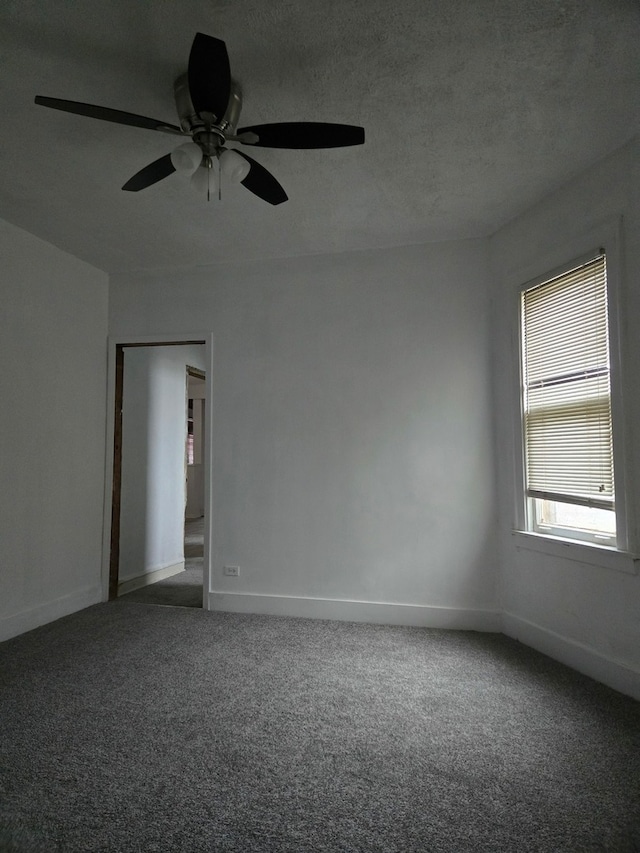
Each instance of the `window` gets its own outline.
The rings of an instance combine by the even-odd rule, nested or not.
[[[527,529],[534,532],[616,547],[615,484],[614,480],[606,256],[603,251],[589,259],[524,290],[521,297],[522,363],[522,399]]]

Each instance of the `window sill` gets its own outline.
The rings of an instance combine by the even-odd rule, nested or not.
[[[634,575],[638,573],[639,557],[628,552],[616,550],[612,548],[529,532],[513,530],[512,534],[518,550],[529,550],[539,552],[547,555]]]

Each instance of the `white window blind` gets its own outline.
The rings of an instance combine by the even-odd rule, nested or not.
[[[522,293],[525,459],[527,496],[609,509],[614,508],[614,485],[610,391],[606,269],[606,260],[603,254],[582,265]]]

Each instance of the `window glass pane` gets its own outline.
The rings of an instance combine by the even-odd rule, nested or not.
[[[597,536],[608,538],[615,538],[616,530],[615,511],[554,501],[539,499],[534,499],[534,507],[535,527],[540,532],[550,532],[560,536],[581,531],[589,532]]]

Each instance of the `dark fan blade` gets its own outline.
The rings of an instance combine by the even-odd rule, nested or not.
[[[273,205],[277,205],[288,200],[288,196],[283,188],[271,173],[259,163],[240,151],[236,150],[239,155],[241,156],[250,164],[251,168],[246,178],[241,181],[242,185],[259,197]]]
[[[364,131],[362,127],[341,124],[306,122],[289,122],[287,123],[274,123],[241,128],[237,132],[238,137],[245,133],[252,133],[258,135],[258,141],[252,144],[261,147],[300,149],[315,149],[358,145],[364,143]]]
[[[202,33],[196,33],[191,49],[188,66],[188,81],[191,100],[196,111],[206,122],[209,115],[219,120],[224,116],[229,101],[231,82],[229,60],[225,43],[220,40]]]
[[[121,124],[183,135],[181,128],[165,122],[130,113],[85,103],[41,96],[35,96],[36,104],[76,114]]]
[[[161,180],[176,171],[172,163],[170,154],[167,154],[155,161],[145,167],[128,180],[122,188],[124,190],[137,192]]]

